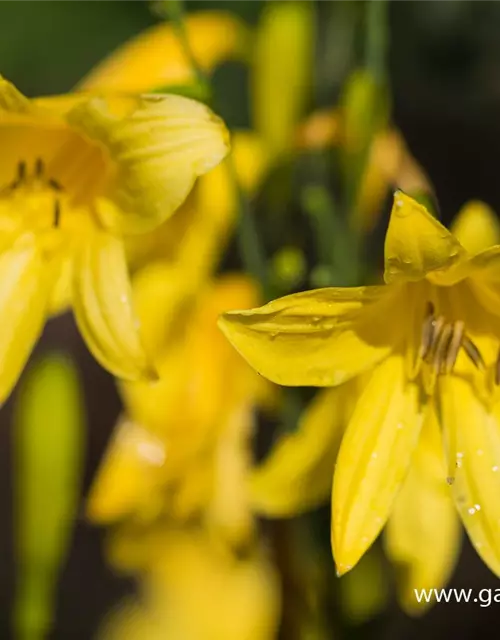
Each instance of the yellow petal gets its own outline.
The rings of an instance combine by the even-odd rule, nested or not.
[[[341,289],[330,288],[309,291],[284,297],[252,310],[228,312],[219,320],[219,326],[236,349],[263,376],[279,384],[295,386],[335,386],[366,370],[389,354],[392,345],[397,344],[402,332],[402,323],[397,317],[400,310],[399,299],[400,290],[384,287]]]
[[[417,281],[429,275],[446,277],[446,272],[459,263],[465,256],[465,251],[456,238],[435,218],[420,204],[399,190],[395,196],[385,243],[385,269],[384,278],[387,283],[399,281]]]
[[[52,283],[53,270],[45,261],[41,250],[32,234],[24,234],[11,249],[0,254],[0,313],[4,320],[0,340],[0,402],[4,401],[10,393],[43,329]]]
[[[153,560],[156,566],[148,579],[148,589],[155,599],[157,610],[162,612],[162,619],[165,625],[165,638],[185,639],[206,638],[221,640],[273,640],[276,636],[279,617],[280,600],[276,572],[261,554],[255,552],[240,560],[213,544],[204,533],[173,533],[165,537],[162,553]],[[224,602],[225,615],[221,615],[220,602]]]
[[[307,408],[301,418],[296,432],[282,436],[274,446],[269,456],[261,466],[256,468],[249,477],[250,500],[255,510],[266,515],[278,517],[289,516],[314,508],[327,501],[331,493],[334,466],[343,431],[350,417],[352,405],[359,391],[357,381],[352,381],[339,387],[320,391]]]
[[[405,380],[403,357],[395,356],[387,359],[374,371],[356,406],[340,448],[334,477],[332,503],[332,546],[338,572],[342,574],[352,568],[373,542],[386,522],[398,491],[405,477],[420,432],[421,420],[417,386]]]
[[[455,218],[451,227],[451,231],[464,248],[471,254],[477,254],[495,245],[500,243],[500,225],[497,217],[492,209],[487,205],[480,201],[471,201],[464,205]]]
[[[251,437],[254,424],[252,408],[250,402],[245,405],[231,411],[222,434],[218,439],[214,454],[213,491],[207,507],[206,516],[207,523],[214,534],[222,539],[235,549],[247,547],[251,542],[255,532],[253,515],[250,508],[246,482],[252,461],[251,450]]]
[[[153,509],[155,502],[155,493],[160,485],[160,471],[166,456],[164,444],[157,438],[133,422],[122,419],[117,426],[110,444],[93,484],[87,503],[87,515],[94,523],[109,523],[121,518],[135,514],[140,509]]]
[[[11,113],[24,113],[26,114],[34,110],[29,99],[19,92],[15,86],[0,76],[0,110]]]
[[[172,24],[164,22],[147,29],[121,46],[87,75],[78,85],[79,90],[111,89],[128,92],[147,92],[169,84],[184,85],[196,80],[191,62],[186,56],[185,51]],[[233,15],[222,11],[201,11],[194,13],[188,13],[185,17],[186,37],[194,58],[204,71],[209,72],[220,63],[229,58],[240,57],[245,50],[248,36],[245,25]]]
[[[115,164],[115,176],[104,197],[97,204],[97,210],[104,224],[128,233],[144,232],[157,226],[174,212],[183,202],[192,188],[196,179],[217,165],[229,151],[229,135],[222,121],[203,104],[177,95],[161,95],[157,94],[125,99],[93,97],[75,107],[67,116],[68,121],[83,134],[105,146]]]
[[[457,560],[460,541],[460,532],[459,521],[446,481],[446,472],[441,434],[436,419],[434,410],[428,412],[419,442],[412,461],[410,471],[396,500],[385,533],[385,542],[388,555],[395,565],[398,590],[398,598],[402,607],[410,614],[423,613],[428,603],[418,603],[413,589],[439,589],[446,586]]]
[[[484,561],[496,575],[500,575],[500,502],[498,498],[500,494],[500,416],[499,406],[490,411],[479,399],[478,392],[470,381],[457,376],[443,377],[440,383],[441,398],[440,415],[447,445],[449,464],[456,468],[455,480],[451,488],[456,505],[468,534],[477,551]]]
[[[76,320],[80,330],[89,348],[95,357],[103,366],[116,375],[126,379],[155,378],[155,374],[147,359],[140,340],[139,333],[132,307],[130,287],[122,242],[111,234],[95,229],[90,231],[82,240],[75,263],[73,287],[73,303]]]

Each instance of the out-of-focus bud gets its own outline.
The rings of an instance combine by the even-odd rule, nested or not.
[[[296,136],[296,144],[299,150],[319,150],[338,144],[341,131],[341,125],[340,114],[335,109],[325,109],[314,112],[299,126]]]
[[[302,115],[310,94],[314,45],[314,4],[308,1],[280,1],[268,3],[264,10],[257,36],[254,63],[252,69],[252,91],[254,127],[267,143],[273,158],[285,153],[293,146],[296,126]]]
[[[461,208],[452,225],[451,229],[464,248],[472,254],[476,254],[492,246],[500,243],[500,224],[498,218],[490,207],[481,201],[472,201],[467,203]]]
[[[341,108],[343,127],[343,140],[342,149],[346,164],[348,169],[351,162],[356,162],[359,155],[367,152],[375,135],[381,131],[387,125],[389,113],[389,103],[387,91],[372,75],[367,69],[359,69],[352,74],[346,84],[341,101]]]
[[[50,355],[39,361],[29,370],[21,384],[14,414],[14,452],[15,522],[14,531],[18,577],[14,613],[14,626],[17,638],[34,640],[47,637],[52,623],[55,589],[58,572],[67,550],[76,512],[80,483],[84,441],[84,412],[79,381],[74,365],[65,357]]]
[[[274,278],[279,289],[289,291],[298,286],[305,276],[306,272],[306,263],[304,254],[302,250],[296,247],[287,246],[277,252],[273,258],[272,267]]]
[[[170,85],[189,85],[195,81],[195,73],[172,24],[162,23],[144,31],[124,44],[98,65],[81,81],[78,88],[82,90],[101,89],[137,92],[142,91],[150,91]],[[189,14],[185,18],[186,35],[195,61],[206,73],[225,60],[246,57],[248,49],[248,32],[244,24],[232,15],[221,11],[205,11],[197,13]]]

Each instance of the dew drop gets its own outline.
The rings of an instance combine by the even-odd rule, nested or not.
[[[479,504],[475,504],[474,506],[477,512],[478,511],[481,509],[481,508]]]
[[[473,507],[471,507],[468,509],[468,513],[471,515],[473,515],[476,511],[477,510]]]
[[[497,472],[499,470],[499,466],[495,465],[494,465],[491,470],[494,472]]]

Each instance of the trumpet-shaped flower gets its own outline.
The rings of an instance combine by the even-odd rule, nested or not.
[[[181,205],[197,178],[220,162],[228,151],[228,135],[223,123],[202,104],[174,95],[121,95],[99,92],[28,100],[10,83],[2,79],[0,83],[0,137],[3,142],[3,158],[0,168],[0,268],[1,276],[0,307],[6,320],[4,334],[0,342],[0,402],[8,395],[49,315],[71,304],[79,327],[90,349],[101,364],[118,376],[133,379],[155,375],[141,344],[133,312],[122,237],[127,234],[142,233],[159,225]]]
[[[94,90],[98,88],[137,92],[148,91],[169,85],[186,85],[196,80],[192,64],[185,51],[172,24],[164,22],[147,29],[120,47],[101,63],[94,68],[78,85],[79,90]],[[206,72],[211,72],[217,65],[226,60],[244,58],[248,56],[248,33],[244,24],[230,13],[221,11],[201,11],[187,14],[185,18],[186,37],[195,61]]]
[[[161,300],[155,294],[155,284],[162,286],[162,273],[153,268],[136,283],[138,313],[142,321],[146,343],[157,356],[155,363],[161,379],[155,384],[127,383],[122,386],[128,417],[120,424],[98,476],[89,500],[89,515],[94,521],[109,522],[129,515],[146,521],[163,513],[173,520],[199,519],[231,543],[245,545],[253,536],[253,524],[246,494],[245,478],[251,462],[249,446],[253,425],[252,410],[260,396],[263,382],[234,352],[217,330],[216,318],[231,301],[251,301],[256,299],[255,290],[248,280],[239,276],[229,276],[205,286],[172,326],[162,335],[158,328],[156,318],[162,318]],[[166,299],[166,310],[170,310],[170,300]]]
[[[390,516],[400,488],[408,472],[424,418],[435,402],[437,416],[443,432],[448,469],[441,479],[442,488],[451,492],[464,525],[479,554],[493,571],[500,575],[500,515],[497,495],[500,490],[500,432],[498,402],[500,326],[499,246],[487,248],[484,239],[475,238],[473,245],[481,251],[475,255],[422,206],[400,191],[396,193],[385,243],[385,285],[354,288],[328,288],[291,295],[255,309],[225,313],[219,324],[231,343],[259,373],[278,384],[336,387],[344,382],[354,386],[356,377],[361,382],[354,392],[356,403],[342,441],[336,462],[332,498],[332,547],[339,573],[347,572],[371,545]],[[340,389],[331,390],[332,398]],[[477,215],[473,208],[467,215]],[[483,208],[479,215],[489,215]]]

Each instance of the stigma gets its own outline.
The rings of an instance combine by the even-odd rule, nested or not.
[[[479,349],[465,331],[465,323],[460,320],[450,322],[442,315],[436,316],[433,303],[429,302],[427,306],[427,312],[422,326],[421,339],[419,350],[419,358],[430,365],[434,375],[448,374],[453,371],[460,351],[463,350],[475,367],[481,371],[485,370],[485,362]],[[500,383],[500,356],[497,363],[497,377]]]
[[[52,226],[56,228],[60,227],[61,215],[61,203],[59,195],[64,190],[61,184],[56,180],[46,174],[46,167],[42,158],[37,158],[31,170],[25,160],[20,160],[17,165],[16,174],[13,180],[7,185],[0,189],[0,198],[5,198],[13,196],[17,193],[21,194],[32,194],[41,193],[47,190],[53,194],[53,203]]]

